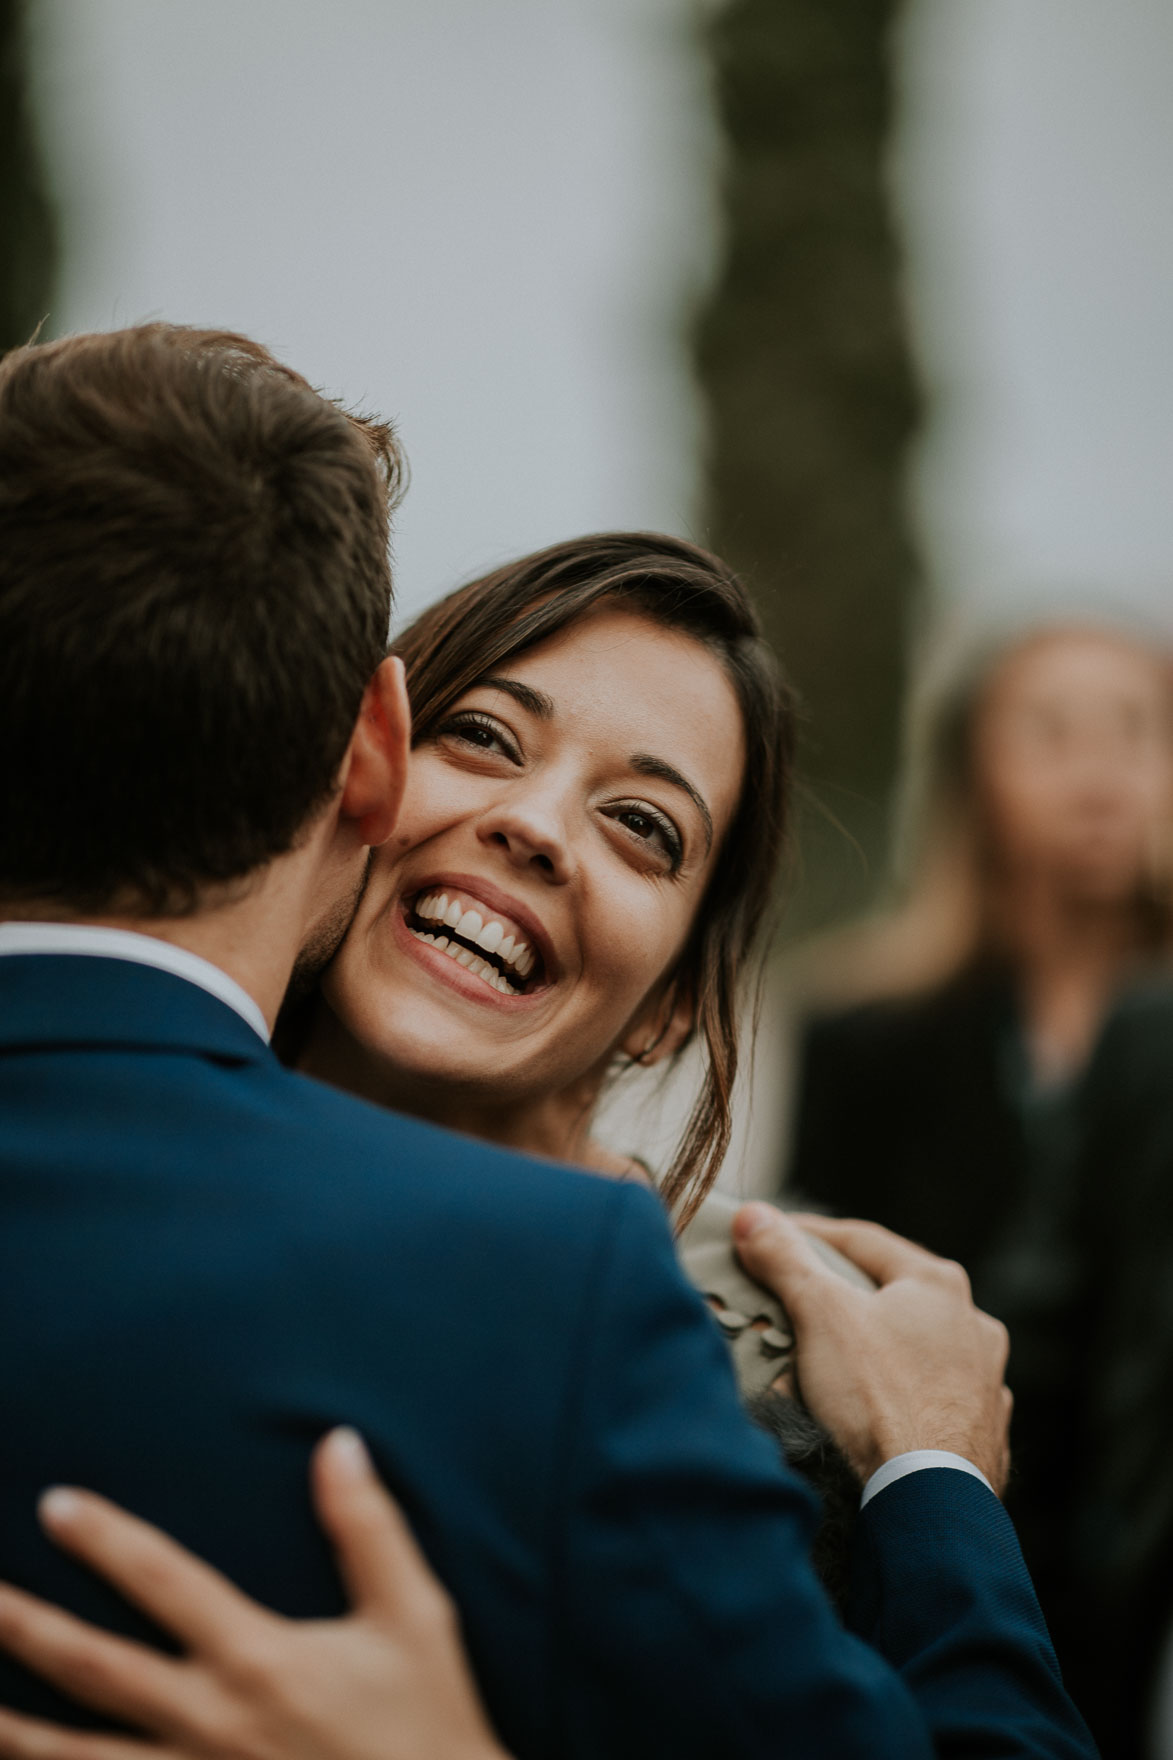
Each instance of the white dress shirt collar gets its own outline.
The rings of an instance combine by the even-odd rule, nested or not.
[[[38,954],[105,957],[150,966],[170,973],[205,990],[232,1009],[267,1043],[271,1034],[259,1004],[235,980],[217,966],[190,951],[153,936],[131,931],[88,924],[0,921],[0,955]]]

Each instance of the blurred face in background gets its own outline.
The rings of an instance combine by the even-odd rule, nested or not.
[[[973,755],[978,796],[995,865],[1006,879],[1041,882],[1072,902],[1121,903],[1168,869],[1173,815],[1173,680],[1166,656],[1107,633],[1074,628],[1041,634],[1011,653],[994,672],[975,721]]]

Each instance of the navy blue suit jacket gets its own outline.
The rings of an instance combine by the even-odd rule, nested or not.
[[[502,1737],[517,1756],[739,1760],[742,1755],[909,1760],[932,1754],[1083,1757],[1095,1752],[1064,1692],[1013,1532],[996,1498],[961,1472],[920,1472],[883,1491],[862,1514],[854,1637],[837,1622],[807,1562],[813,1500],[741,1414],[724,1346],[704,1307],[680,1277],[660,1207],[646,1191],[504,1154],[375,1110],[286,1071],[232,1009],[170,973],[102,958],[22,955],[0,957],[0,1574],[125,1630],[143,1630],[135,1615],[39,1536],[32,1500],[50,1481],[96,1487],[169,1529],[266,1603],[297,1616],[339,1609],[340,1588],[309,1508],[305,1469],[313,1440],[340,1420],[359,1427],[461,1608],[475,1669]],[[5,1663],[0,1700],[61,1711],[46,1690]]]

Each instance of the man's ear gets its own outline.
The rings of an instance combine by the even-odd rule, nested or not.
[[[411,717],[403,663],[398,657],[389,657],[382,662],[367,686],[342,770],[341,816],[354,821],[362,844],[374,846],[384,843],[393,831],[402,803],[411,745]]]
[[[678,976],[650,999],[629,1026],[620,1044],[621,1051],[633,1062],[650,1067],[674,1055],[688,1040],[696,1026],[696,1010],[690,987]]]

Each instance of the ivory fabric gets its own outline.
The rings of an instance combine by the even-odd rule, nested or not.
[[[746,1398],[764,1391],[792,1364],[794,1339],[788,1315],[778,1297],[748,1276],[733,1247],[732,1222],[742,1202],[721,1192],[710,1193],[677,1241],[678,1253],[687,1276],[714,1307],[715,1315],[732,1353],[739,1387]],[[815,1252],[848,1281],[869,1290],[876,1286],[869,1277],[834,1248],[814,1235],[808,1237]]]

